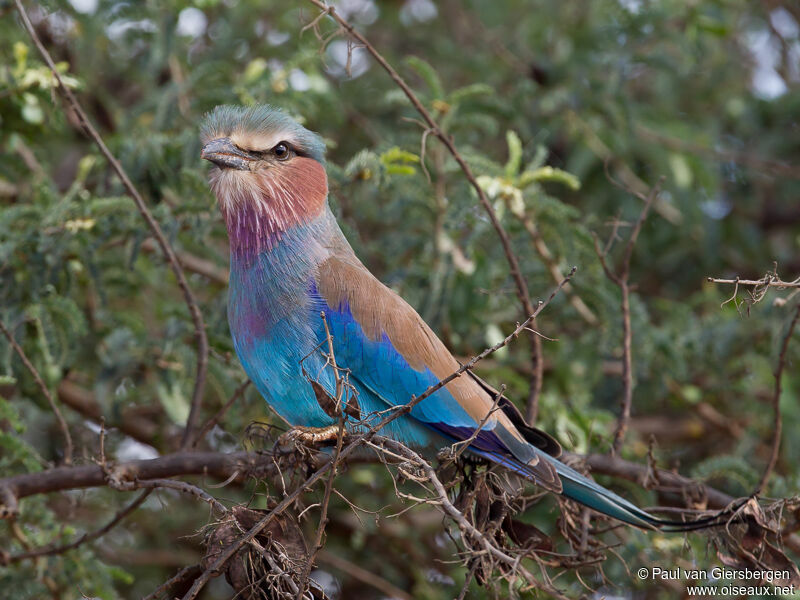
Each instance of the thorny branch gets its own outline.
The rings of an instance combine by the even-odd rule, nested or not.
[[[238,453],[228,456],[211,453],[193,453],[123,464],[109,470],[96,465],[95,470],[98,474],[92,483],[85,477],[64,477],[72,471],[86,471],[85,467],[59,468],[43,473],[28,474],[0,480],[0,499],[11,490],[16,490],[24,495],[91,485],[99,486],[108,485],[109,473],[116,473],[122,482],[131,481],[148,485],[152,481],[145,478],[160,474],[171,475],[199,473],[203,464],[207,465],[207,473],[222,478],[228,473],[265,476],[276,479],[280,477],[272,455]],[[709,508],[722,508],[734,502],[733,498],[709,487],[700,485],[671,471],[657,469],[655,488],[696,498],[698,489],[702,492],[701,497]],[[582,457],[594,472],[630,479],[643,485],[650,471],[649,467],[613,457],[598,454]],[[284,510],[296,499],[311,487],[313,481],[307,479],[290,498],[265,516],[267,522]],[[375,441],[375,445],[383,445],[389,453],[408,459],[410,455],[395,442],[378,437]],[[30,550],[28,555],[15,557],[14,560],[58,553],[56,549],[47,549],[43,552]],[[785,538],[785,543],[792,548],[800,548],[800,542],[794,534],[788,533]],[[119,514],[100,532],[105,531],[130,512],[126,509]],[[440,504],[450,517],[457,517],[447,504]],[[170,487],[184,483],[168,479],[169,485],[156,487]],[[479,538],[480,547],[474,550],[480,554],[487,552]],[[201,574],[199,569],[192,569],[193,579]],[[320,456],[317,464],[328,461],[329,457]],[[72,549],[75,545],[63,546],[63,552]],[[507,558],[495,557],[508,566]],[[35,487],[49,483],[46,489]],[[53,486],[53,473],[58,475]],[[314,482],[323,477],[321,472]],[[80,543],[91,540],[80,538]],[[116,489],[126,489],[123,484]],[[134,479],[138,474],[143,480]],[[222,570],[224,562],[217,567]],[[166,583],[160,590],[170,586]],[[429,473],[429,464],[424,470]],[[500,550],[507,556],[512,556]]]
[[[468,164],[456,147],[452,138],[444,132],[407,83],[372,44],[346,20],[339,15],[334,6],[328,5],[322,0],[307,0],[322,11],[306,28],[316,28],[320,20],[329,15],[349,37],[357,41],[379,64],[403,92],[424,121],[426,128],[426,135],[430,134],[439,139],[457,163],[477,195],[501,242],[524,314],[529,315],[535,312],[528,287],[520,267],[519,261],[513,250],[510,239],[499,218]],[[535,416],[538,411],[538,401],[542,385],[543,362],[541,354],[541,340],[531,331],[530,340],[532,348],[533,373],[528,403],[527,414]],[[335,31],[330,37],[337,35],[340,31]]]
[[[119,178],[128,194],[133,200],[165,257],[169,263],[179,285],[193,322],[197,344],[197,356],[196,375],[190,410],[181,444],[182,449],[189,447],[193,441],[195,428],[204,391],[208,364],[209,346],[202,314],[196,299],[188,284],[183,268],[176,254],[144,200],[130,179],[120,163],[108,148],[74,94],[64,83],[51,56],[41,41],[21,1],[14,0],[23,25],[40,54],[50,70],[57,84],[57,88],[79,120],[86,133],[94,142]]]

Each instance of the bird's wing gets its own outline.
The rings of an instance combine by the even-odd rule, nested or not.
[[[459,364],[414,309],[395,293],[381,283],[352,255],[334,255],[320,265],[312,294],[325,312],[331,331],[336,361],[351,370],[352,376],[389,406],[401,405],[459,369]],[[411,416],[451,439],[467,440],[484,420],[483,428],[469,446],[473,452],[502,464],[534,480],[543,487],[560,492],[562,483],[550,461],[541,459],[539,450],[529,443],[506,413],[505,402],[492,395],[474,377],[463,374],[412,408]]]

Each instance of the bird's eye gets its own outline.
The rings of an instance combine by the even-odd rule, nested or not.
[[[284,142],[280,142],[272,149],[272,153],[279,159],[283,160],[289,157],[290,153],[289,146]]]

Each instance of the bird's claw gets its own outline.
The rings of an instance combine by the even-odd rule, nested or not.
[[[339,425],[331,425],[326,427],[294,427],[280,436],[278,440],[278,445],[303,444],[316,444],[326,442],[335,441],[339,434]]]

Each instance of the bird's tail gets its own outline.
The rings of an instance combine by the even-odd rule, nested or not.
[[[606,489],[568,466],[559,460],[544,453],[536,452],[540,458],[548,461],[555,469],[562,483],[562,494],[572,500],[625,523],[647,529],[655,529],[674,532],[700,529],[715,525],[722,520],[723,514],[719,514],[691,522],[670,521],[658,518],[641,509],[610,490]]]

